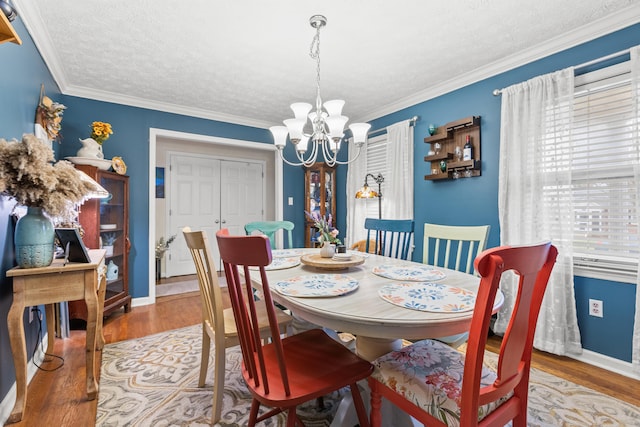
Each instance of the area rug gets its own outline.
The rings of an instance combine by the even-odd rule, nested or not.
[[[206,388],[197,388],[200,358],[201,326],[197,325],[132,340],[106,345],[103,352],[96,426],[210,426],[212,403],[212,387],[211,368]],[[532,368],[530,383],[528,426],[640,426],[640,408]],[[251,399],[240,374],[241,356],[239,346],[226,350],[226,371],[222,418],[217,426],[246,426]],[[342,390],[324,398],[324,409],[320,409],[315,401],[308,403],[298,409],[301,420],[309,427],[330,426],[340,399],[346,391]],[[281,414],[262,423],[261,426],[285,426],[286,417]],[[495,362],[495,355],[488,353],[489,360]]]

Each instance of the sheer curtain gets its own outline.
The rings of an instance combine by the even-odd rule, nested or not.
[[[381,172],[385,179],[382,189],[383,196],[382,203],[382,217],[388,219],[413,219],[413,150],[413,130],[410,119],[387,126],[384,170],[376,169],[375,173]],[[347,175],[346,193],[347,201],[347,227],[345,239],[348,245],[365,238],[364,221],[366,214],[366,205],[360,200],[355,200],[355,194],[362,186],[368,170],[367,153],[363,152],[355,161],[349,164]],[[369,185],[376,189],[376,184],[369,180]]]
[[[410,120],[406,120],[387,127],[387,134],[388,142],[386,151],[387,165],[386,176],[390,176],[389,185],[385,188],[382,208],[383,212],[383,218],[392,219],[413,219],[414,178],[413,173],[414,168],[413,164],[413,128],[410,124]]]
[[[638,121],[635,127],[635,138],[638,144],[640,144],[640,45],[630,49],[632,93],[634,97],[635,115]],[[633,369],[636,374],[640,375],[640,282],[640,267],[636,284],[635,319],[632,346],[632,363]],[[640,162],[634,166],[634,173],[636,182],[640,182]],[[636,186],[636,202],[640,209],[640,186]]]
[[[349,247],[356,242],[365,238],[364,227],[364,220],[366,216],[366,205],[358,201],[355,197],[356,192],[362,187],[367,170],[367,155],[366,150],[362,150],[358,158],[348,166],[346,188],[347,225],[345,238],[343,243]]]
[[[502,245],[518,245],[550,240],[558,247],[559,255],[547,288],[538,320],[534,343],[536,348],[560,355],[581,353],[580,333],[578,329],[574,294],[572,249],[573,217],[571,198],[566,196],[571,184],[570,152],[574,88],[574,70],[572,68],[541,76],[502,90],[499,187],[499,219],[501,230],[500,240]],[[517,286],[515,274],[504,278],[501,288],[505,296],[505,302],[498,315],[494,330],[500,334],[505,332],[508,318],[512,310]]]

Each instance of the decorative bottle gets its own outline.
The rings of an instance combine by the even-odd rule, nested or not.
[[[467,135],[465,144],[463,148],[463,161],[472,160],[473,158],[473,148],[470,141],[470,135]]]

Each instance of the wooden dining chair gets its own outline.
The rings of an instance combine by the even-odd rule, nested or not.
[[[374,360],[375,369],[368,381],[371,389],[371,422],[373,427],[381,427],[381,397],[388,399],[424,425],[435,426],[502,426],[513,420],[513,427],[526,427],[530,361],[537,318],[548,281],[557,256],[557,249],[549,243],[536,245],[515,247],[504,246],[485,250],[475,261],[475,267],[481,278],[473,314],[466,355],[437,340],[423,340]],[[487,335],[495,298],[502,274],[509,270],[519,276],[519,286],[512,313],[501,345],[496,372],[483,364]]]
[[[198,386],[204,388],[207,375],[211,341],[214,343],[214,377],[212,419],[213,425],[219,421],[221,414],[225,372],[225,352],[226,348],[238,345],[239,340],[232,308],[224,309],[222,295],[218,279],[216,268],[211,252],[207,236],[204,231],[193,231],[188,227],[184,227],[183,234],[195,265],[197,274],[201,299],[202,317],[202,339],[201,362]],[[256,302],[256,316],[261,339],[266,339],[270,337],[272,332],[267,317],[267,311],[263,303]],[[275,318],[280,330],[284,331],[291,321],[291,317],[279,310],[274,310]]]
[[[400,259],[407,260],[411,249],[411,242],[414,231],[414,220],[396,220],[384,219],[366,218],[364,226],[367,231],[365,252],[369,252]],[[374,242],[374,246],[372,249],[370,242]]]
[[[485,249],[490,229],[490,225],[472,226],[454,226],[424,223],[423,250],[423,263],[457,270],[469,274],[473,274],[473,263],[476,257]],[[437,338],[441,341],[455,347],[462,345],[468,339],[468,332],[460,334]]]
[[[490,225],[472,226],[454,226],[425,223],[424,226],[423,249],[423,263],[453,269],[467,273],[472,274],[474,260],[481,252],[485,250],[490,229]]]
[[[247,223],[244,228],[247,235],[254,234],[256,231],[267,236],[269,239],[271,245],[271,249],[276,249],[276,233],[281,230],[286,231],[287,243],[288,244],[287,248],[293,248],[292,237],[292,231],[294,228],[294,223],[289,221],[257,221],[248,223]]]
[[[272,259],[270,246],[266,236],[230,236],[227,229],[222,229],[216,234],[238,330],[243,359],[242,375],[253,397],[248,426],[253,427],[256,423],[269,418],[281,412],[287,412],[287,426],[303,425],[296,414],[296,406],[348,386],[352,394],[361,427],[369,426],[369,422],[357,383],[370,375],[373,366],[350,351],[345,347],[332,339],[322,329],[313,329],[282,338],[277,333],[278,327],[275,321],[274,306],[265,269]],[[256,310],[249,273],[249,267],[258,267],[266,306],[274,336],[270,343],[262,343],[256,333],[255,324]],[[272,409],[258,417],[258,412],[262,404]]]

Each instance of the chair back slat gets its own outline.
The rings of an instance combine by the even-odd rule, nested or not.
[[[294,223],[289,221],[254,221],[246,224],[244,228],[247,235],[250,235],[257,231],[265,235],[269,238],[271,249],[276,249],[276,233],[281,230],[283,230],[283,234],[285,234],[287,238],[286,240],[288,245],[287,248],[293,248],[292,231],[294,228]]]
[[[490,229],[490,225],[474,226],[453,226],[424,223],[424,230],[423,257],[423,263],[443,267],[450,268],[470,274],[473,272],[473,262],[478,255],[485,249]],[[455,253],[455,257],[451,256]]]
[[[284,352],[278,323],[264,267],[270,264],[272,260],[270,243],[268,237],[264,235],[238,236],[230,236],[227,229],[222,229],[216,233],[218,245],[228,284],[230,297],[239,334],[241,338],[240,342],[243,358],[243,365],[253,383],[253,387],[262,389],[263,393],[268,394],[271,386],[269,382],[270,377],[282,379],[282,386],[286,394],[290,394],[290,388],[288,375],[284,360]],[[263,294],[271,331],[271,343],[267,345],[272,346],[279,360],[279,375],[270,376],[266,369],[264,349],[257,320],[256,307],[254,299],[254,291],[250,276],[250,267],[257,268],[261,277]],[[243,271],[244,281],[240,276],[239,271]]]
[[[365,220],[365,229],[367,230],[366,247],[366,252],[370,252],[370,241],[375,243],[374,253],[382,255],[407,260],[411,246],[411,242],[414,231],[414,220],[394,220],[367,218]]]
[[[201,296],[202,311],[203,321],[208,322],[214,331],[217,337],[224,338],[224,320],[222,295],[219,284],[216,265],[213,260],[207,236],[204,231],[191,231],[190,227],[185,227],[182,232],[194,262],[198,279],[198,283]]]
[[[516,387],[524,383],[523,388],[527,387],[536,322],[546,287],[557,256],[557,250],[550,242],[537,245],[514,247],[504,246],[485,250],[475,261],[475,267],[481,278],[470,330],[465,361],[462,400],[464,406],[468,408],[486,404],[510,393]],[[513,312],[509,320],[498,358],[497,378],[492,385],[480,388],[481,372],[489,326],[495,298],[502,276],[507,270],[517,274],[519,283]],[[477,416],[477,412],[467,411],[462,407],[462,416]],[[524,397],[526,401],[526,391],[520,388],[519,393],[525,393]]]

